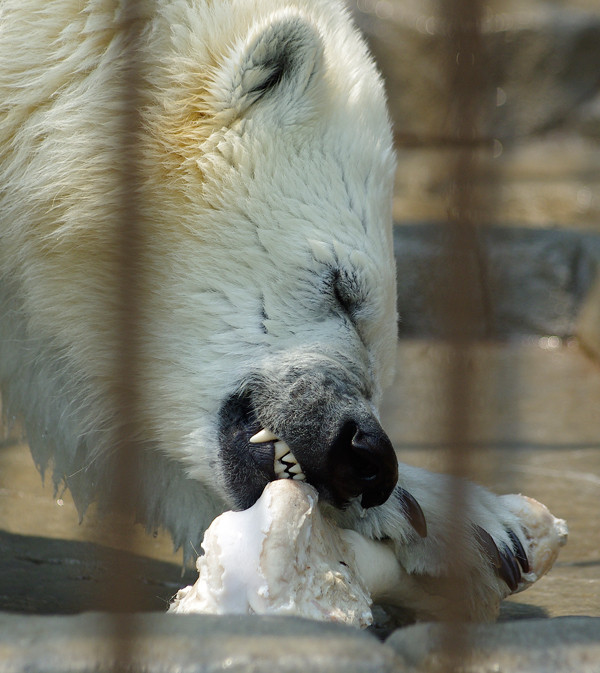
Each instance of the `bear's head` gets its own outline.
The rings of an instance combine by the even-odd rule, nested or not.
[[[215,7],[212,20],[173,41],[178,50],[163,58],[158,111],[148,124],[162,144],[164,170],[169,173],[162,203],[173,212],[165,224],[169,248],[163,260],[165,282],[154,302],[163,304],[161,324],[153,328],[155,364],[155,399],[170,400],[164,411],[157,410],[166,450],[184,460],[189,476],[208,483],[216,480],[228,506],[250,507],[268,481],[281,477],[306,479],[318,489],[323,499],[340,508],[357,499],[366,508],[384,503],[398,479],[395,453],[377,418],[380,395],[393,373],[396,335],[395,272],[391,231],[391,195],[395,161],[382,83],[364,44],[339,6],[328,2],[299,3],[292,9],[269,11],[270,3],[237,3],[238,15],[223,17]],[[190,71],[194,43],[205,62]],[[171,32],[184,31],[191,21],[171,22]]]

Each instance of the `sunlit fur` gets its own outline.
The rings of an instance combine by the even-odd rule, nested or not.
[[[144,125],[140,140],[145,181],[141,200],[148,246],[143,264],[145,289],[142,364],[145,439],[163,455],[176,459],[187,477],[207,483],[207,496],[195,487],[184,497],[201,501],[178,508],[181,487],[170,489],[171,479],[151,478],[159,512],[153,515],[173,530],[178,543],[187,542],[226,502],[216,456],[217,411],[243,374],[275,350],[288,352],[322,340],[347,353],[359,347],[326,316],[320,285],[331,263],[354,272],[364,289],[363,338],[368,344],[368,372],[378,395],[393,370],[395,327],[394,269],[390,231],[390,193],[394,163],[382,84],[363,44],[339,4],[330,0],[185,2],[146,3],[142,71],[146,71]],[[110,390],[113,385],[117,298],[114,225],[120,211],[119,120],[123,39],[118,2],[4,0],[0,5],[0,141],[2,313],[1,378],[8,413],[23,413],[34,457],[43,468],[52,456],[56,481],[66,479],[83,510],[88,503],[112,440]],[[271,25],[291,20],[307,27],[298,40],[317,71],[304,91],[293,80],[280,97],[249,106],[240,73],[250,45]]]

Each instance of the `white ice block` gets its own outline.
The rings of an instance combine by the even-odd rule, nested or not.
[[[374,602],[400,606],[443,619],[449,608],[444,602],[444,578],[406,573],[387,543],[367,538],[354,531],[339,528],[320,514],[316,489],[306,483],[282,478],[267,484],[260,499],[249,510],[224,513],[215,520],[206,532],[202,545],[205,553],[196,560],[199,576],[196,583],[179,591],[168,611],[176,613],[293,615],[322,620],[342,622],[363,628],[372,623],[371,607]],[[522,578],[518,590],[524,589],[548,571],[566,540],[566,523],[554,518],[544,506],[534,500],[518,495],[503,496],[510,510],[520,518],[527,537],[524,541],[531,571]],[[504,582],[497,577],[496,588],[485,605],[472,607],[474,618],[494,619],[501,599],[510,593]],[[482,563],[488,562],[482,555]]]

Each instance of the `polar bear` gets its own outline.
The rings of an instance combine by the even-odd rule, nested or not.
[[[189,555],[206,527],[222,510],[252,506],[268,482],[281,477],[306,480],[316,488],[328,516],[371,537],[388,540],[406,571],[439,577],[448,571],[447,543],[459,533],[448,525],[445,497],[446,478],[400,464],[379,420],[378,407],[394,368],[396,332],[395,274],[391,233],[391,198],[395,161],[383,85],[366,46],[339,0],[158,0],[138,4],[138,15],[128,16],[118,0],[0,0],[0,380],[5,413],[21,416],[36,465],[42,470],[52,465],[55,485],[66,484],[82,513],[93,499],[102,499],[108,486],[117,420],[113,397],[118,384],[114,361],[119,337],[116,226],[124,205],[120,186],[127,177],[119,135],[126,113],[121,94],[131,65],[127,44],[137,38],[140,125],[137,134],[140,218],[145,243],[139,266],[145,289],[139,310],[141,415],[137,439],[144,450],[137,469],[138,514],[150,530],[164,526]],[[474,486],[460,527],[475,605],[507,585],[512,592],[528,564],[520,522],[499,497]]]

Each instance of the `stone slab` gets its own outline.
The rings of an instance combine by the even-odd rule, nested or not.
[[[192,584],[198,575],[190,569],[182,576],[182,566],[89,542],[16,534],[0,529],[0,610],[33,614],[71,614],[88,610],[119,611],[122,603],[117,587],[126,585],[135,592],[136,611],[165,611],[173,595],[183,586]]]
[[[420,673],[493,673],[597,673],[600,669],[600,618],[582,617],[564,617],[548,620],[533,620],[492,625],[450,626],[435,624],[422,624],[395,631],[385,643],[392,648]]]
[[[20,616],[0,613],[0,673],[112,673],[117,671],[131,673],[212,673],[218,671],[238,673],[408,673],[412,670],[405,666],[400,655],[368,633],[349,627],[288,617],[283,618],[149,614],[117,617],[99,613],[89,613],[73,616]]]
[[[479,293],[482,312],[480,337],[501,337],[537,334],[555,335],[563,338],[576,334],[579,311],[594,282],[600,257],[600,234],[592,233],[584,234],[577,231],[494,226],[479,229],[479,258],[483,260],[485,284],[474,288]],[[446,228],[443,222],[404,224],[395,228],[394,243],[398,274],[397,288],[398,292],[399,329],[401,337],[443,337],[442,324],[434,309],[434,298],[443,286],[441,275]],[[465,266],[477,263],[473,256],[465,254]],[[489,307],[488,325],[483,315],[483,302]]]
[[[153,673],[205,673],[224,670],[239,673],[258,673],[276,671],[280,673],[392,673],[440,673],[450,671],[468,673],[597,673],[600,660],[600,618],[576,617],[530,620],[490,625],[457,625],[421,624],[396,630],[382,643],[369,633],[340,625],[315,622],[291,617],[277,618],[164,615],[154,614],[121,616],[93,613],[64,617],[20,616],[0,612],[0,673],[84,673],[118,671]]]

